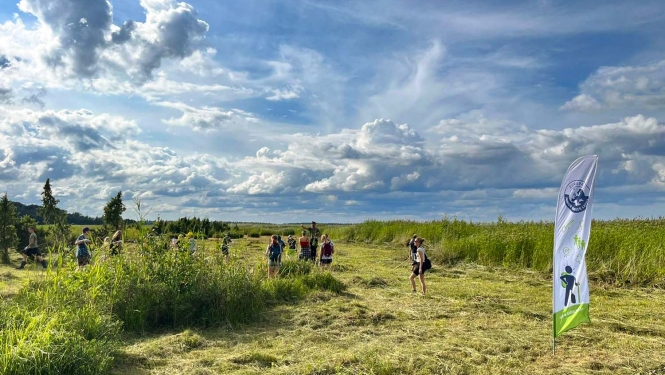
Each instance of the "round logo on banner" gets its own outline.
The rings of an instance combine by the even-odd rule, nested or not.
[[[586,209],[589,198],[589,194],[590,190],[588,186],[581,180],[576,180],[569,183],[566,187],[564,193],[564,201],[566,205],[572,212],[577,213],[582,212]]]

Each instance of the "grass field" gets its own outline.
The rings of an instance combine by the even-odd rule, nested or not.
[[[412,293],[408,282],[409,268],[406,248],[388,246],[338,244],[333,274],[348,285],[347,291],[340,294],[323,291],[312,292],[304,300],[280,305],[263,313],[254,323],[227,325],[205,330],[180,330],[148,335],[125,334],[113,374],[298,374],[401,374],[405,373],[472,374],[665,374],[665,291],[655,288],[635,288],[625,289],[591,284],[591,323],[569,332],[560,338],[556,357],[551,354],[551,280],[548,274],[524,269],[492,268],[469,264],[450,266],[436,265],[427,276],[428,296]],[[231,252],[252,265],[259,262],[267,239],[237,240]],[[42,271],[33,269],[23,273],[1,266],[2,295],[14,294],[22,280],[41,277]]]
[[[281,307],[266,314],[261,321],[248,326],[221,328],[213,331],[177,333],[139,340],[124,349],[125,366],[118,373],[152,374],[259,373],[445,373],[455,374],[590,373],[633,373],[665,370],[665,330],[660,325],[665,316],[658,306],[665,302],[664,291],[647,289],[596,289],[592,294],[593,324],[584,326],[561,338],[559,354],[553,358],[551,351],[551,281],[548,275],[521,270],[514,272],[501,268],[493,269],[470,265],[462,265],[452,268],[437,267],[428,277],[430,294],[425,297],[413,294],[408,284],[408,267],[405,250],[388,247],[339,245],[334,274],[350,286],[347,294],[340,296],[327,293],[314,293],[305,302]]]

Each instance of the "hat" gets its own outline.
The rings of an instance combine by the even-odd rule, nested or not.
[[[89,232],[90,231],[89,227],[84,227],[82,230],[83,233]]]
[[[316,224],[316,222],[314,221],[312,221],[312,224]]]

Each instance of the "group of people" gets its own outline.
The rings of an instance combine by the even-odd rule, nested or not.
[[[297,242],[290,234],[287,239],[289,250],[297,250],[295,246],[300,245],[299,260],[317,262],[323,268],[331,268],[334,251],[334,244],[326,234],[321,235],[321,231],[313,220],[311,227],[300,226],[303,228],[302,235]],[[431,268],[431,262],[427,257],[423,239],[415,234],[408,243],[409,255],[412,265],[410,280],[413,292],[417,292],[415,279],[419,277],[422,293],[426,294],[426,287],[424,273]],[[278,275],[286,245],[278,235],[272,235],[265,254],[268,259],[268,278],[274,278]],[[34,256],[43,268],[47,268],[47,263],[39,249],[36,231],[34,227],[29,227],[29,242],[22,252],[23,258],[18,269],[25,268],[28,258]],[[81,234],[75,242],[77,262],[79,269],[89,264],[91,256],[89,246],[91,242],[89,227],[84,227]],[[117,230],[112,237],[104,238],[104,244],[108,249],[110,255],[119,255],[122,248],[122,231]],[[233,242],[228,233],[222,239],[220,247],[224,257],[229,255],[229,247]],[[196,242],[192,234],[188,232],[187,237],[191,253],[196,251]],[[178,248],[183,236],[172,240],[172,246]],[[317,250],[319,250],[319,238],[321,243],[317,261]]]
[[[41,264],[45,270],[48,266],[46,260],[44,259],[38,244],[38,240],[35,227],[28,227],[29,235],[29,242],[22,252],[23,259],[17,269],[24,269],[27,263],[28,258],[36,258],[37,262]],[[89,227],[84,227],[81,234],[75,242],[76,250],[75,254],[79,268],[89,264],[91,256],[89,248],[91,241],[89,237],[90,231]],[[115,255],[119,254],[122,246],[122,232],[118,231],[110,238],[105,238],[104,245],[109,247],[110,254]]]
[[[320,229],[316,226],[316,222],[313,221],[311,227],[300,226],[303,228],[302,235],[297,242],[292,235],[288,236],[287,242],[290,250],[295,250],[298,243],[300,247],[299,260],[308,261],[312,261],[319,264],[321,268],[331,268],[334,251],[334,244],[326,234],[321,235]],[[272,235],[265,254],[268,259],[268,278],[273,278],[277,276],[281,266],[282,258],[286,245],[281,239],[280,235]],[[321,243],[317,262],[317,251],[319,248],[319,238]]]

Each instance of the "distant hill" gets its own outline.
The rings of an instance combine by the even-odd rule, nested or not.
[[[77,212],[72,213],[67,213],[67,220],[69,224],[80,225],[102,225],[103,223],[101,217],[97,217],[93,218],[88,216],[83,215]],[[19,218],[25,215],[28,215],[37,221],[38,224],[44,224],[43,219],[38,213],[38,209],[42,206],[31,204],[33,205],[26,205],[22,203],[18,202],[12,202],[17,209],[18,214]]]

